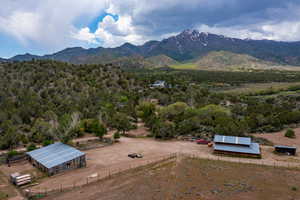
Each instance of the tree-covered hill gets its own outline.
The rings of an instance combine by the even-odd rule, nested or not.
[[[7,63],[0,63],[0,148],[5,148],[17,143],[21,140],[24,142],[32,141],[41,142],[44,140],[51,140],[59,137],[60,133],[65,132],[61,129],[66,129],[72,127],[72,120],[74,124],[77,118],[85,119],[92,118],[109,118],[112,112],[122,111],[126,112],[127,107],[135,100],[135,92],[139,87],[135,80],[127,74],[122,72],[119,68],[113,67],[109,65],[75,65],[53,61],[31,61],[29,62]]]
[[[296,83],[285,90],[286,95],[279,95],[279,91],[271,88],[266,91],[254,92],[250,94],[233,94],[220,92],[224,87],[237,87],[244,83],[289,82],[300,82],[300,72],[272,71],[242,72],[196,71],[164,69],[138,69],[134,71],[126,72],[113,65],[76,65],[49,60],[43,60],[0,64],[0,149],[6,149],[24,145],[31,148],[31,144],[47,144],[58,140],[67,142],[74,138],[82,136],[86,133],[92,133],[101,138],[106,133],[108,128],[117,130],[123,133],[135,127],[138,118],[144,121],[149,130],[149,134],[157,138],[172,138],[182,135],[192,134],[201,137],[212,137],[215,133],[230,135],[245,135],[253,132],[272,131],[277,131],[291,124],[300,123],[300,99],[298,94],[300,86]],[[164,80],[168,85],[164,88],[155,88],[148,86],[156,80]]]

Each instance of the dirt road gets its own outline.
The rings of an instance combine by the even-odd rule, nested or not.
[[[151,161],[157,157],[174,153],[180,153],[192,155],[195,155],[200,158],[204,158],[226,160],[232,162],[237,162],[254,163],[267,165],[271,165],[273,166],[276,161],[276,165],[281,164],[285,166],[300,165],[300,157],[292,158],[295,160],[289,160],[291,157],[281,157],[272,153],[272,147],[262,147],[263,159],[259,160],[253,159],[247,159],[223,157],[212,155],[212,148],[210,148],[205,145],[199,145],[195,143],[182,141],[159,141],[152,139],[121,138],[120,143],[115,144],[104,148],[89,150],[85,152],[87,156],[87,168],[79,169],[61,174],[42,180],[40,184],[34,187],[35,190],[44,190],[44,188],[57,188],[61,185],[71,185],[85,181],[87,177],[93,176],[93,174],[98,174],[105,173],[108,168],[120,169],[128,167],[129,165],[136,166],[142,161],[148,160]],[[128,153],[142,153],[145,157],[141,159],[133,159],[128,157]]]
[[[36,191],[48,189],[56,189],[60,187],[60,185],[69,186],[75,185],[83,182],[89,177],[93,176],[96,174],[100,175],[107,172],[107,169],[111,168],[121,170],[130,166],[137,166],[141,163],[145,164],[145,161],[151,161],[160,156],[168,155],[172,153],[179,153],[193,155],[200,158],[204,158],[224,160],[232,162],[236,162],[253,163],[267,165],[300,166],[300,157],[279,156],[272,153],[273,149],[274,148],[262,146],[262,153],[263,159],[254,159],[234,158],[218,156],[212,154],[212,148],[210,148],[205,145],[199,145],[193,142],[179,141],[159,141],[149,138],[128,138],[122,137],[119,143],[102,148],[89,150],[85,151],[87,158],[87,167],[82,169],[73,170],[65,173],[39,180],[40,184],[31,188]],[[28,164],[20,166],[16,165],[9,168],[5,166],[0,167],[1,170],[8,175],[10,172],[19,171],[24,167],[28,171],[30,167],[34,169]],[[133,159],[128,157],[128,153],[141,153],[145,156],[141,159]]]

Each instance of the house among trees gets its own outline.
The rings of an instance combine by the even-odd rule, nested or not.
[[[158,80],[154,82],[154,83],[150,85],[150,88],[163,88],[167,87],[167,85],[165,81]]]
[[[254,143],[252,142],[250,137],[239,137],[233,136],[215,135],[214,140],[214,153],[219,154],[235,155],[239,156],[254,157],[260,158],[261,156],[260,148],[258,143]]]
[[[65,171],[78,168],[86,167],[86,158],[85,153],[82,152],[68,145],[58,142],[42,148],[29,152],[27,154],[29,158],[29,162],[31,163],[42,171],[46,173],[50,176]]]

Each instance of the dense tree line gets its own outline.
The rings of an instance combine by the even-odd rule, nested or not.
[[[296,96],[285,96],[267,97],[248,95],[234,95],[217,92],[206,85],[211,82],[237,84],[250,82],[289,81],[300,81],[300,73],[292,72],[273,72],[249,73],[172,71],[164,70],[125,72],[111,65],[75,65],[53,61],[32,61],[28,62],[6,63],[0,65],[0,148],[5,149],[15,147],[21,144],[29,146],[33,143],[49,144],[57,140],[67,142],[86,133],[92,133],[101,138],[106,134],[109,128],[117,129],[116,139],[121,134],[134,128],[138,118],[143,120],[155,138],[171,138],[181,135],[192,134],[210,138],[215,133],[230,135],[242,135],[253,132],[272,131],[280,130],[287,125],[300,122],[300,98]],[[156,80],[165,80],[171,87],[151,89],[148,85]],[[158,103],[150,103],[154,98]]]
[[[109,65],[75,65],[53,61],[32,61],[30,62],[24,62],[0,64],[0,148],[4,149],[15,146],[21,143],[25,144],[33,142],[40,143],[46,140],[58,140],[67,141],[71,138],[80,135],[79,126],[89,131],[87,127],[82,125],[84,120],[88,119],[97,121],[101,125],[93,124],[96,133],[104,133],[101,126],[108,127],[116,127],[120,123],[115,121],[121,118],[114,116],[122,113],[126,113],[122,120],[128,123],[132,108],[137,100],[135,91],[140,89],[137,82],[129,75],[116,68]]]
[[[138,78],[143,80],[147,83],[156,80],[166,80],[172,83],[173,88],[161,88],[148,91],[147,96],[158,100],[160,106],[145,102],[140,104],[137,108],[140,116],[146,123],[155,137],[164,138],[174,137],[180,135],[191,134],[210,137],[216,133],[228,135],[244,135],[248,133],[261,132],[269,132],[278,131],[291,124],[296,124],[300,122],[300,99],[299,95],[286,95],[264,96],[274,94],[277,92],[268,90],[250,94],[231,94],[218,92],[213,88],[208,87],[207,83],[215,83],[232,84],[266,82],[276,81],[295,82],[300,80],[299,73],[295,72],[283,72],[269,71],[253,73],[228,72],[182,71],[166,71],[155,70],[146,72],[142,71],[135,72],[140,75]],[[287,89],[291,91],[297,91],[299,87],[295,86]]]
[[[263,71],[259,70],[251,72],[241,72],[219,71],[213,71],[191,70],[176,70],[171,68],[165,67],[167,68],[151,69],[126,69],[132,73],[138,74],[138,79],[150,82],[157,80],[165,80],[173,85],[185,83],[225,83],[234,85],[238,85],[246,83],[256,83],[279,82],[298,82],[300,79],[300,73],[296,71],[295,72],[289,71],[279,71],[269,70]]]

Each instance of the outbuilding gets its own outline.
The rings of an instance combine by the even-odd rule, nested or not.
[[[240,156],[253,157],[260,158],[261,156],[260,147],[258,143],[254,143],[252,142],[250,137],[239,137],[233,136],[215,135],[214,140],[214,153],[219,154],[236,155]]]
[[[78,168],[86,167],[86,158],[85,153],[82,152],[68,145],[58,142],[42,148],[32,151],[27,153],[29,162],[31,163],[42,171],[46,173],[50,176],[65,171]]]
[[[275,152],[289,155],[296,155],[296,147],[287,146],[277,145],[275,147]]]

